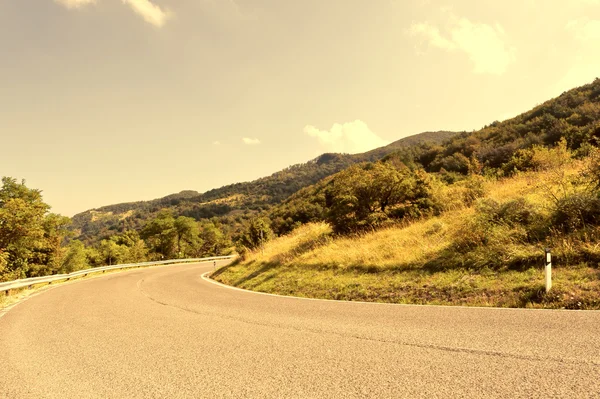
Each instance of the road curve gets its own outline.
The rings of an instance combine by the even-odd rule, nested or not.
[[[263,295],[226,288],[202,279],[201,275],[214,267],[210,263],[134,270],[59,286],[18,304],[0,318],[0,398],[415,398],[600,397],[600,312],[552,311],[410,306],[317,301]]]

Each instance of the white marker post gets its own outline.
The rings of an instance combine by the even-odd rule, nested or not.
[[[551,253],[551,249],[546,247],[545,252],[546,257],[545,274],[545,279],[546,293],[548,293],[552,287],[552,272]]]

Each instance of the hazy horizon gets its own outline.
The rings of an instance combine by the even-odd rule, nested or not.
[[[491,122],[512,117],[571,88],[593,81],[600,67],[600,0],[549,1],[535,0],[495,2],[491,1],[346,1],[186,0],[0,0],[0,44],[5,51],[1,64],[0,125],[2,148],[0,175],[26,180],[29,187],[40,189],[53,211],[70,216],[82,211],[116,203],[155,199],[184,190],[203,191],[268,175],[290,165],[307,161],[324,152],[363,152],[423,131],[478,129]]]

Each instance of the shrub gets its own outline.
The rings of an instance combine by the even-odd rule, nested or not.
[[[380,227],[388,222],[390,218],[401,218],[409,216],[420,216],[422,211],[431,207],[432,203],[425,200],[431,196],[430,177],[423,171],[412,171],[406,167],[398,168],[391,164],[379,162],[353,166],[335,176],[329,184],[325,194],[325,204],[327,208],[326,220],[330,223],[336,233],[350,233]]]
[[[518,171],[527,171],[560,170],[572,161],[572,153],[568,150],[566,139],[562,138],[555,147],[551,148],[538,145],[534,145],[533,147],[516,151],[509,161],[502,165],[502,170],[505,175],[510,175]]]
[[[239,240],[239,248],[238,252],[244,247],[253,250],[262,246],[273,237],[273,232],[270,226],[270,221],[265,218],[254,218],[247,225]]]
[[[496,224],[505,224],[512,227],[519,225],[527,226],[531,224],[537,213],[533,205],[521,197],[517,199],[508,201],[504,203],[499,203],[491,199],[483,200],[478,206],[478,210],[481,216]]]
[[[445,185],[440,182],[434,185],[434,189],[435,193],[429,199],[429,209],[439,214],[440,212],[468,207],[472,206],[477,199],[484,197],[487,192],[485,185],[485,177],[474,175],[449,186]]]
[[[554,227],[566,232],[570,232],[589,225],[596,225],[600,224],[600,198],[592,193],[586,192],[581,192],[559,199],[556,204],[552,216],[552,223]]]
[[[589,149],[589,156],[587,160],[586,165],[582,173],[582,175],[587,181],[589,183],[589,187],[591,191],[596,193],[600,192],[600,149],[594,147]]]

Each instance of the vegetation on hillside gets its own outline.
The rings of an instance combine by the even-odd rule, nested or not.
[[[581,309],[600,309],[600,303],[600,158],[598,150],[592,149],[589,156],[577,160],[562,140],[555,148],[535,147],[526,152],[533,165],[529,170],[516,172],[510,177],[469,178],[478,180],[477,188],[468,195],[457,185],[433,185],[435,193],[431,198],[437,211],[372,230],[360,229],[358,233],[339,235],[331,223],[315,222],[300,226],[287,235],[275,239],[259,250],[248,251],[243,260],[214,274],[219,281],[245,288],[266,292],[320,298],[422,304],[427,303],[519,307],[547,307]],[[554,289],[546,295],[544,288],[544,250],[547,246],[552,248],[554,256]]]
[[[73,239],[73,234],[69,229],[70,219],[53,213],[49,213],[50,206],[44,202],[40,190],[28,188],[24,182],[17,182],[14,178],[4,177],[0,189],[0,282],[29,277],[71,272],[97,266],[161,259],[172,259],[230,254],[232,244],[220,225],[210,221],[198,222],[192,218],[181,216],[175,217],[167,211],[162,212],[139,232],[135,230],[127,230],[104,239],[92,246],[86,246],[81,241]]]
[[[255,289],[312,296],[402,302],[424,302],[486,304],[509,306],[553,306],[588,308],[600,308],[598,289],[600,202],[598,141],[600,137],[600,83],[598,79],[592,83],[565,93],[511,120],[493,123],[476,132],[457,134],[440,145],[418,144],[387,155],[381,161],[352,167],[299,192],[269,211],[271,226],[277,234],[292,234],[261,247],[261,251],[241,251],[247,260],[220,273],[218,278],[226,282]],[[539,285],[541,254],[544,247],[555,248],[559,287],[546,296]],[[314,232],[306,224],[317,226],[318,238],[304,242],[295,249],[278,251],[277,246],[285,246],[304,230],[309,236]],[[420,240],[395,248],[377,242],[384,237],[402,236],[406,232]],[[431,243],[431,249],[418,258],[408,254],[418,242]],[[465,295],[456,292],[455,276],[472,282]],[[429,286],[434,278],[442,278],[437,287]],[[340,266],[339,257],[347,259],[346,266]],[[348,287],[355,287],[361,294],[352,293]],[[502,198],[502,189],[512,194]],[[331,231],[321,235],[325,225]],[[271,250],[272,258],[262,258]],[[495,286],[481,287],[493,281]],[[393,287],[393,281],[404,288]]]
[[[344,154],[326,153],[306,163],[292,166],[266,177],[250,182],[232,184],[200,194],[194,191],[186,191],[155,200],[112,205],[84,212],[74,216],[72,228],[77,238],[88,244],[92,245],[116,233],[121,233],[127,230],[140,230],[163,210],[169,210],[173,215],[191,217],[197,220],[216,219],[222,224],[229,226],[232,234],[241,237],[241,230],[250,224],[249,220],[284,200],[294,193],[350,166],[357,163],[376,161],[398,149],[425,142],[435,144],[451,137],[456,133],[441,131],[423,133],[401,139],[387,146],[361,154]]]
[[[309,163],[295,166],[253,182],[235,184],[201,194],[185,192],[153,201],[111,206],[75,215],[70,231],[66,219],[49,213],[38,192],[7,178],[3,182],[8,197],[0,202],[0,279],[58,272],[103,264],[231,253],[234,247],[247,260],[220,273],[219,278],[230,283],[269,291],[354,299],[451,303],[490,303],[511,306],[533,305],[576,307],[562,298],[542,295],[538,285],[540,249],[548,245],[556,250],[559,276],[580,307],[597,307],[598,246],[600,217],[598,141],[600,137],[600,80],[572,90],[515,118],[495,123],[471,133],[429,133],[359,155],[325,154]],[[454,275],[474,286],[458,296],[454,288],[448,291],[444,281],[455,288]],[[510,299],[484,301],[480,295],[501,295]],[[328,283],[317,290],[313,280],[325,279]],[[384,238],[399,243],[396,247],[380,243]],[[304,240],[297,237],[312,235],[318,230],[317,238]],[[278,249],[300,239],[297,247]],[[388,297],[386,292],[401,292],[401,297]],[[431,286],[431,278],[441,278],[438,286]],[[354,285],[362,294],[348,293]],[[422,286],[415,295],[415,280]],[[372,285],[373,281],[383,278],[384,283]],[[433,137],[445,141],[421,141]],[[260,280],[269,275],[267,286]]]

